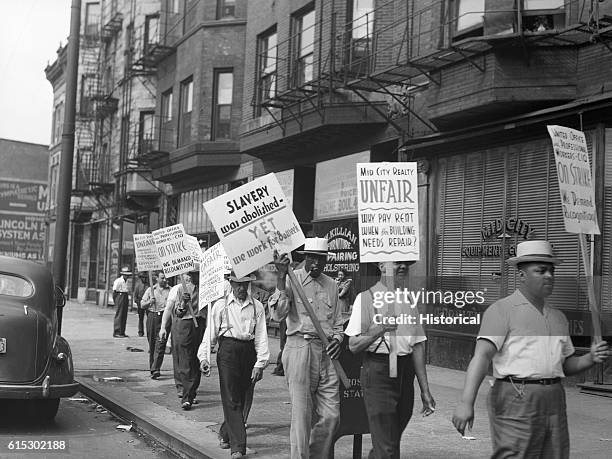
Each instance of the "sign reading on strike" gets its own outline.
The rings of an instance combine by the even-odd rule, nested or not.
[[[241,277],[247,275],[273,260],[274,248],[288,252],[304,244],[305,238],[295,216],[288,204],[287,200],[275,175],[271,173],[230,191],[205,203],[204,206],[215,228],[237,276]]]
[[[207,305],[220,298],[224,295],[224,288],[225,282],[224,273],[227,257],[221,243],[217,243],[207,250],[202,255],[202,261],[200,265],[199,304],[199,310]]]
[[[152,232],[164,273],[167,277],[171,277],[186,273],[194,269],[194,265],[192,255],[192,251],[186,242],[185,234],[182,223],[173,226],[162,228]]]
[[[413,162],[403,163],[357,163],[359,240],[361,262],[411,261],[419,259],[419,237],[417,164]]]
[[[600,234],[595,203],[594,183],[591,172],[586,139],[583,132],[565,127],[553,125],[547,127],[552,140],[562,205],[562,210],[566,231],[571,233]]]
[[[138,271],[150,271],[162,269],[162,265],[159,258],[157,249],[153,235],[148,233],[146,234],[133,234],[135,253],[136,263]]]

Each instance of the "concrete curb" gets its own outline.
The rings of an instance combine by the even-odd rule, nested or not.
[[[95,401],[123,419],[132,422],[137,430],[150,436],[159,443],[181,457],[200,459],[220,459],[219,452],[203,451],[201,446],[178,433],[169,430],[154,420],[135,411],[131,410],[112,397],[97,390],[91,385],[81,380],[77,380],[80,384],[80,391],[85,395]],[[227,451],[222,457],[227,459]]]

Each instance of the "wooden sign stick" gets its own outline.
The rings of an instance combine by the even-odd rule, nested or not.
[[[329,344],[329,341],[325,333],[320,324],[319,320],[314,311],[301,285],[297,279],[291,267],[288,267],[288,273],[290,281],[294,289],[298,294],[305,308],[309,315],[318,335],[326,349]],[[340,380],[346,389],[347,388],[351,387],[348,379],[340,363],[337,359],[332,359],[332,363]]]
[[[586,238],[584,233],[578,234],[587,285],[589,303],[589,307],[591,311],[591,315],[593,328],[593,340],[597,343],[602,341],[602,333],[599,308],[597,304],[592,273],[591,260],[587,248]]]
[[[398,354],[397,347],[397,334],[396,330],[390,331],[389,356],[389,376],[396,379],[398,375],[397,370],[397,360]],[[395,293],[394,262],[385,262],[385,271],[384,276],[386,277],[385,281],[385,285]],[[396,313],[395,302],[388,305],[388,317],[395,317]]]
[[[152,271],[149,271],[148,274],[149,281],[149,285],[151,290],[151,295],[153,295],[153,280]]]
[[[190,313],[191,313],[192,317],[192,319],[196,328],[198,328],[198,325],[196,317],[192,307],[191,300],[188,304]],[[186,284],[182,274],[180,276],[181,284],[183,289],[183,293],[187,292]],[[183,301],[182,297],[181,296],[181,301]]]

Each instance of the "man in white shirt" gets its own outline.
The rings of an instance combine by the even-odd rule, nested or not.
[[[409,266],[415,262],[392,262],[393,280],[385,275],[385,263],[377,264],[381,274],[380,280],[367,291],[360,293],[354,302],[350,319],[345,333],[349,338],[349,349],[354,353],[364,352],[360,378],[372,441],[371,459],[400,459],[400,443],[402,434],[412,416],[414,401],[414,379],[416,375],[419,384],[423,406],[422,413],[427,416],[435,411],[435,402],[430,392],[425,365],[425,345],[426,337],[422,327],[417,320],[415,325],[408,324],[392,325],[384,322],[382,318],[389,318],[389,304],[381,304],[386,292],[393,292],[392,287],[403,289],[408,287],[408,276]],[[396,331],[397,355],[397,378],[390,378],[389,363],[390,331]],[[394,304],[395,310],[393,315],[406,314],[418,316],[416,305],[406,304]]]
[[[121,268],[120,276],[113,282],[113,300],[116,307],[116,311],[114,319],[114,328],[113,337],[118,338],[125,338],[129,337],[125,333],[128,311],[129,300],[128,277],[132,274],[127,266]]]
[[[249,292],[250,283],[256,276],[248,276],[238,279],[233,272],[229,278],[231,289],[223,298],[215,302],[211,312],[209,326],[198,352],[201,370],[206,376],[210,376],[210,360],[211,348],[219,340],[219,348],[217,354],[217,363],[224,416],[224,421],[220,431],[221,448],[231,448],[231,458],[242,458],[246,453],[246,432],[244,416],[245,400],[250,387],[261,379],[269,358],[268,341],[264,306],[257,300],[253,299]]]
[[[152,380],[160,378],[160,371],[164,356],[166,342],[159,339],[159,332],[161,328],[162,317],[167,305],[170,290],[164,272],[158,274],[158,283],[152,287],[147,288],[143,296],[141,303],[141,307],[147,311],[147,321],[146,323],[147,337],[149,344],[149,366]]]
[[[495,382],[489,394],[488,405],[493,451],[493,457],[546,457],[569,458],[569,437],[566,413],[565,394],[561,381],[566,376],[581,372],[604,360],[611,354],[606,342],[593,343],[589,353],[579,357],[574,355],[574,349],[569,334],[568,321],[562,312],[549,306],[546,301],[553,291],[555,265],[560,264],[560,260],[554,257],[551,244],[545,241],[527,241],[517,245],[517,256],[509,259],[508,263],[518,268],[520,285],[513,294],[494,303],[485,310],[474,354],[468,368],[462,398],[454,413],[452,422],[463,436],[466,426],[472,427],[474,416],[474,404],[477,393],[492,361]]]

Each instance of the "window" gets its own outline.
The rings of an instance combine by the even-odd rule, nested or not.
[[[61,141],[61,135],[62,135],[64,107],[63,102],[61,102],[55,107],[52,122],[52,134],[51,143],[55,145]]]
[[[15,296],[25,298],[30,297],[34,292],[34,287],[30,282],[22,278],[8,274],[0,274],[0,295]]]
[[[312,10],[294,18],[294,47],[295,67],[293,77],[294,85],[300,86],[313,79],[313,59],[314,55],[315,19],[315,11]]]
[[[139,127],[139,153],[140,155],[148,153],[154,149],[154,111],[144,111],[140,112]]]
[[[169,14],[178,14],[179,12],[179,0],[167,0],[166,6],[168,15]]]
[[[258,39],[258,91],[258,96],[259,100],[257,117],[261,114],[260,107],[261,102],[274,98],[276,93],[277,52],[277,34],[275,29],[262,35]]]
[[[191,77],[181,82],[180,91],[178,128],[179,135],[178,146],[183,146],[189,144],[191,140],[191,115],[193,108],[193,78]]]
[[[159,14],[145,16],[145,23],[145,54],[146,54],[151,45],[155,45],[159,44],[160,32],[159,28],[160,26],[160,19]]]
[[[174,146],[174,137],[172,121],[173,97],[172,89],[162,93],[161,104],[161,115],[160,138],[160,149],[163,151],[170,151]]]
[[[350,44],[347,50],[348,54],[348,61],[351,72],[360,74],[367,73],[368,67],[368,59],[371,53],[372,37],[374,26],[374,0],[349,0],[350,7],[349,14],[352,19],[350,26]]]
[[[235,18],[235,12],[236,0],[217,0],[217,19],[231,18]]]
[[[233,74],[231,70],[215,70],[214,89],[213,119],[212,140],[227,140],[231,138],[231,110],[233,98]]]
[[[84,34],[86,38],[94,38],[98,36],[98,32],[100,23],[100,3],[87,3],[86,5]]]
[[[172,120],[172,98],[173,100],[172,88],[162,94],[161,108],[161,112],[162,122],[167,122]]]

